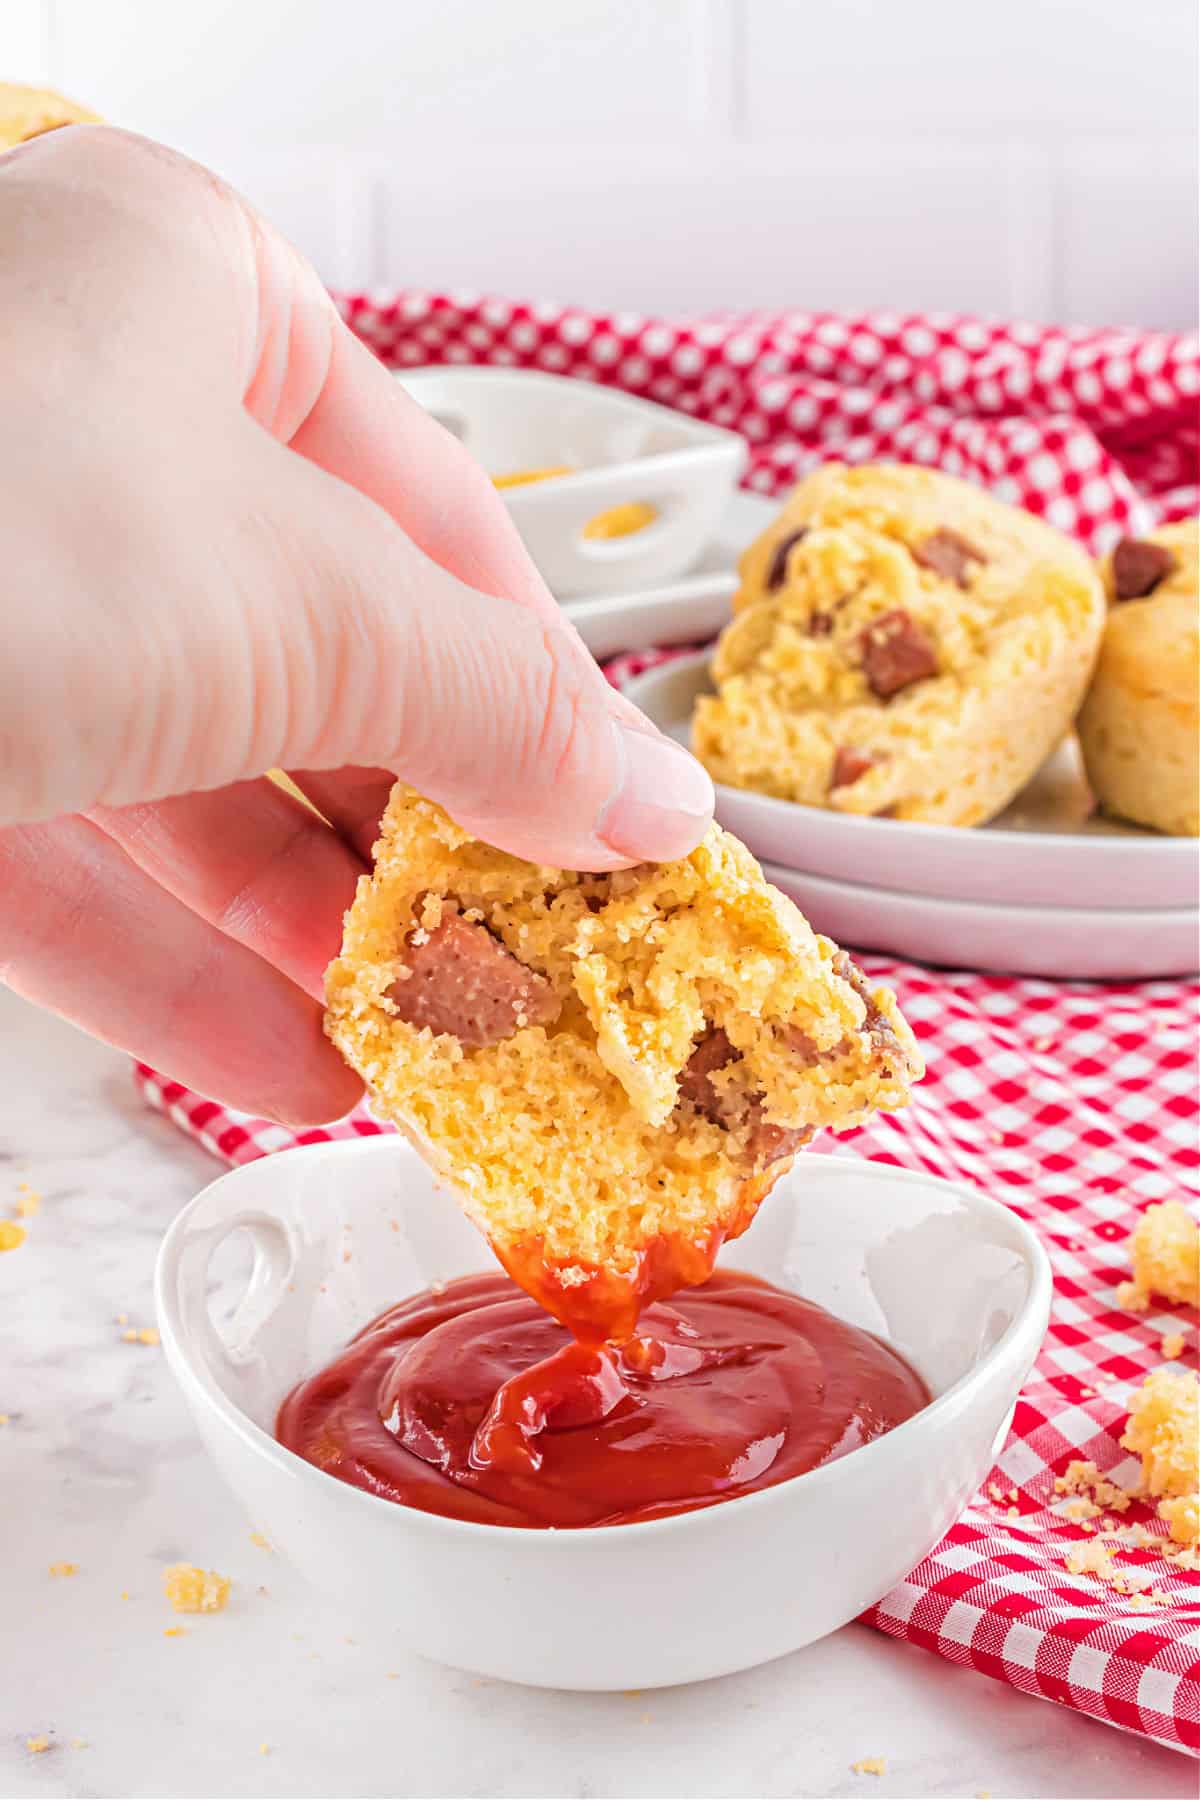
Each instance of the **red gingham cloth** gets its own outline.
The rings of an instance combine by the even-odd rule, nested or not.
[[[1200,1753],[1200,1578],[1139,1549],[1120,1558],[1171,1601],[1144,1613],[1094,1578],[1067,1574],[1064,1553],[1084,1532],[1052,1511],[1054,1477],[1079,1456],[1128,1483],[1138,1463],[1118,1447],[1131,1387],[1160,1362],[1164,1331],[1189,1332],[1185,1366],[1196,1367],[1195,1322],[1176,1307],[1134,1316],[1116,1308],[1114,1288],[1128,1273],[1124,1242],[1146,1204],[1198,1194],[1196,1031],[1200,983],[1179,981],[1099,987],[937,971],[866,956],[868,974],[893,985],[924,1046],[930,1072],[907,1112],[874,1120],[838,1150],[981,1185],[1037,1227],[1055,1268],[1055,1306],[1046,1344],[1018,1405],[1009,1441],[974,1501],[936,1549],[866,1617],[877,1628],[1004,1681],[1175,1747]],[[1200,350],[1194,337],[991,323],[956,316],[732,314],[668,321],[473,296],[411,293],[341,298],[342,315],[389,366],[475,362],[535,367],[618,385],[743,432],[752,447],[747,485],[777,495],[822,459],[922,462],[974,480],[1079,537],[1091,551],[1196,509]],[[299,1133],[222,1108],[140,1064],[136,1076],[147,1099],[218,1157],[237,1164],[289,1145],[372,1134],[383,1129],[362,1108],[336,1127]],[[618,682],[656,658],[650,652],[608,666]],[[1149,1509],[1134,1507],[1124,1518],[1157,1526]]]

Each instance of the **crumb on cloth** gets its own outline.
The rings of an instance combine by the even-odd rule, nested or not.
[[[1179,1303],[1200,1306],[1200,1226],[1180,1200],[1170,1200],[1147,1207],[1127,1243],[1133,1277],[1117,1286],[1117,1304],[1128,1311],[1145,1312],[1153,1295]]]
[[[1186,1545],[1200,1540],[1200,1381],[1194,1373],[1169,1366],[1152,1371],[1131,1397],[1128,1420],[1120,1445],[1140,1455],[1142,1466],[1142,1485],[1146,1495],[1158,1499],[1158,1514],[1168,1525],[1173,1539]]]

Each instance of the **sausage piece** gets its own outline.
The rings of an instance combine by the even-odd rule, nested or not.
[[[407,971],[386,990],[400,1018],[417,1029],[428,1027],[436,1034],[455,1036],[465,1047],[476,1048],[499,1042],[529,1024],[550,1025],[560,1012],[560,1001],[546,977],[519,962],[483,925],[465,920],[456,912],[448,912],[434,929],[414,931],[406,946],[404,960]]]
[[[1113,552],[1112,565],[1115,595],[1119,601],[1148,597],[1177,566],[1176,557],[1165,547],[1146,540],[1122,538]]]
[[[833,961],[834,971],[851,986],[863,1001],[866,1009],[862,1028],[871,1038],[877,1052],[883,1056],[900,1052],[900,1043],[894,1028],[878,1006],[864,974],[844,951],[839,951]]]
[[[808,534],[808,527],[799,527],[788,534],[775,545],[765,576],[765,588],[767,592],[773,592],[783,584],[786,574],[788,557],[792,548]]]
[[[736,1060],[739,1056],[721,1027],[712,1027],[699,1039],[679,1079],[679,1094],[712,1122],[728,1129],[743,1127],[747,1130],[746,1153],[756,1171],[793,1153],[814,1136],[811,1128],[790,1128],[765,1120],[761,1096],[730,1085],[719,1089],[709,1079],[710,1074]],[[798,1030],[788,1033],[788,1043],[805,1063],[815,1060],[815,1046],[804,1032]]]
[[[834,756],[830,784],[831,790],[854,784],[875,765],[877,759],[871,753],[848,746],[838,746]]]
[[[859,647],[863,671],[869,686],[878,698],[887,699],[916,682],[937,674],[939,665],[934,647],[922,629],[904,609],[895,609],[882,615],[859,634]]]
[[[911,555],[920,565],[949,580],[965,590],[968,585],[968,566],[970,562],[984,563],[988,559],[971,542],[949,528],[942,527],[911,548]]]

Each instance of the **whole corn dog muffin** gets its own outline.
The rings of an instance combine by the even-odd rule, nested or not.
[[[1123,539],[1101,566],[1110,607],[1096,669],[1077,727],[1089,780],[1099,803],[1110,813],[1175,836],[1200,835],[1200,594],[1197,577],[1200,528],[1194,518],[1164,527],[1141,539]]]
[[[73,123],[100,123],[100,116],[50,89],[0,82],[0,150],[7,149],[47,132]]]
[[[383,821],[373,875],[362,877],[327,984],[327,1031],[367,1085],[378,1113],[396,1122],[448,1179],[510,1273],[580,1337],[621,1338],[631,1332],[642,1304],[705,1279],[722,1240],[740,1234],[797,1149],[819,1129],[857,1126],[876,1108],[900,1108],[923,1069],[912,1035],[888,990],[870,991],[856,967],[771,886],[742,844],[714,826],[687,859],[607,874],[583,874],[530,864],[469,837],[441,808],[397,784]]]
[[[1101,584],[1083,552],[1046,524],[968,484],[928,469],[896,465],[827,465],[800,482],[776,522],[743,554],[733,619],[718,642],[712,666],[718,692],[696,702],[694,751],[718,781],[786,799],[851,813],[970,826],[1002,811],[1069,729],[1095,661],[1104,619]]]

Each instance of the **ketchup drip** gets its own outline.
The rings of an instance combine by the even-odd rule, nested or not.
[[[737,1271],[718,1271],[701,1287],[643,1311],[637,1334],[619,1346],[580,1342],[500,1273],[468,1277],[406,1300],[370,1324],[331,1365],[296,1388],[280,1408],[279,1441],[337,1478],[399,1503],[462,1520],[534,1528],[624,1524],[703,1507],[789,1479],[865,1444],[921,1409],[929,1395],[915,1373],[888,1346],[803,1299]]]

